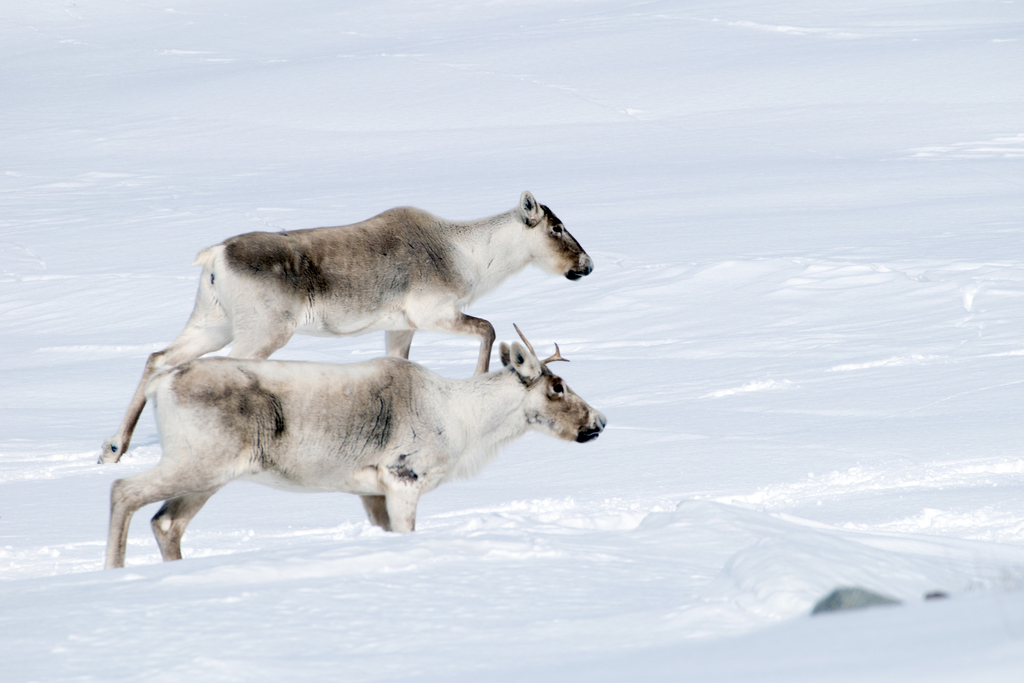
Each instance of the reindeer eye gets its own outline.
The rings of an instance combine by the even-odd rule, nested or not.
[[[563,385],[559,383],[555,383],[552,387],[553,392],[557,394],[562,394],[563,392]]]
[[[563,230],[562,226],[557,225],[552,228],[552,233],[556,235],[560,235],[564,231]]]

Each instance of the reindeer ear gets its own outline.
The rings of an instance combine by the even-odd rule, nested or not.
[[[536,357],[517,342],[513,342],[510,349],[506,343],[501,344],[500,352],[502,359],[506,366],[511,368],[524,379],[533,380],[538,378],[542,373],[542,367],[540,362]]]
[[[502,366],[506,367],[510,365],[510,348],[508,344],[502,341],[499,346],[499,355]]]
[[[540,222],[543,216],[542,210],[539,204],[532,194],[528,191],[524,191],[520,199],[519,212],[522,218],[528,227],[534,227]]]

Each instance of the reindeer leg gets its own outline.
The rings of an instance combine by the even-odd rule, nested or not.
[[[476,336],[481,340],[480,352],[476,369],[474,374],[483,374],[488,371],[491,352],[496,336],[493,326],[486,320],[469,316],[457,310],[453,310],[453,314],[450,318],[436,322],[431,328],[439,331]]]
[[[224,347],[231,341],[231,329],[227,324],[217,325],[195,324],[192,319],[176,340],[164,350],[150,354],[142,376],[119,428],[116,434],[105,441],[98,463],[117,463],[129,447],[132,435],[146,402],[145,391],[148,381],[156,371],[165,367],[178,365]]]
[[[157,468],[128,478],[116,480],[111,486],[111,512],[105,565],[107,569],[124,567],[127,538],[131,518],[138,509],[151,503],[185,495],[187,491],[182,490],[181,486],[167,483],[168,479]]]
[[[207,492],[190,493],[167,501],[151,520],[151,525],[164,561],[180,560],[182,558],[180,545],[182,537],[188,524],[218,488]]]
[[[390,524],[390,530],[399,533],[406,533],[414,531],[417,504],[421,493],[420,480],[416,473],[405,467],[378,467],[378,474],[379,480],[385,492],[384,503]]]
[[[385,332],[386,352],[388,356],[397,357],[408,359],[411,345],[415,330],[389,330]]]
[[[363,495],[361,498],[365,509],[372,524],[380,527],[387,531],[392,531],[387,509],[385,496],[377,495]]]
[[[107,569],[123,567],[125,560],[127,536],[131,518],[137,509],[143,506],[132,500],[128,500],[123,490],[125,480],[116,480],[113,484],[111,490],[111,509],[105,565]]]
[[[99,463],[117,463],[128,449],[134,429],[146,403],[145,388],[153,373],[164,367],[178,365],[226,346],[233,338],[229,316],[219,301],[214,290],[214,276],[208,267],[204,267],[193,310],[183,330],[171,345],[165,349],[150,355],[139,383],[116,434],[104,442]]]
[[[391,522],[391,531],[402,533],[407,533],[415,530],[415,520],[419,494],[418,489],[413,495],[410,491],[396,492],[391,492],[385,497],[388,516]]]
[[[264,360],[286,344],[295,333],[298,310],[278,309],[257,317],[252,315],[242,323],[236,324],[234,334],[235,341],[228,356],[235,358],[254,359]]]

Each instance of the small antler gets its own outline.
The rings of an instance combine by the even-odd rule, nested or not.
[[[541,362],[544,364],[555,361],[562,361],[569,362],[569,359],[565,359],[560,355],[560,351],[558,346],[556,342],[555,346],[556,348],[556,353],[543,361]]]
[[[564,358],[560,355],[560,350],[556,342],[555,346],[557,353],[540,362],[546,365],[547,363],[555,361],[562,361],[569,362],[569,360]],[[531,353],[535,356],[537,355],[533,347],[523,334],[516,324],[513,325],[522,340],[526,345]]]
[[[536,353],[532,346],[515,323],[514,322],[514,327],[522,340],[526,345],[532,354],[536,357]]]

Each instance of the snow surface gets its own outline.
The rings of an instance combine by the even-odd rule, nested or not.
[[[870,0],[859,2],[363,2],[222,0],[4,0],[0,13],[0,681],[547,680],[1024,681],[1024,219],[1024,13],[1021,2]],[[511,208],[525,188],[551,207],[595,259],[595,274],[573,283],[529,269],[471,308],[509,340],[518,322],[540,351],[557,341],[571,362],[557,371],[611,422],[600,440],[582,446],[533,435],[513,444],[477,478],[447,485],[422,499],[416,534],[398,536],[370,528],[354,495],[297,495],[236,483],[214,497],[185,534],[183,562],[161,564],[144,509],[134,517],[126,570],[101,571],[110,481],[151,467],[160,457],[152,415],[145,412],[130,453],[119,465],[95,465],[101,443],[116,427],[148,354],[175,338],[190,311],[198,274],[193,254],[236,233],[351,223],[396,205],[415,205],[449,218],[479,218]],[[382,337],[296,338],[275,357],[345,362],[379,355]],[[424,334],[414,340],[413,358],[448,376],[469,376],[476,360],[475,340]],[[814,601],[841,585],[857,585],[898,598],[904,605],[810,618]],[[924,602],[923,594],[939,590],[951,599]]]

